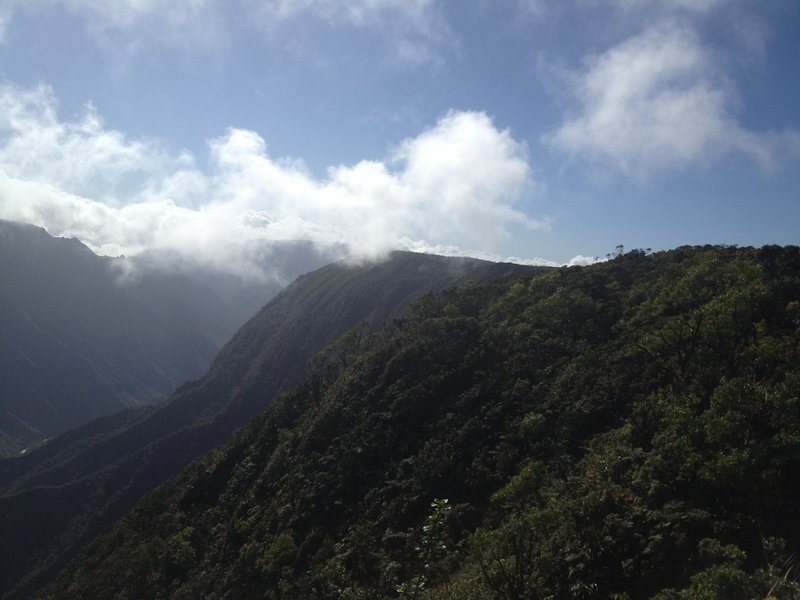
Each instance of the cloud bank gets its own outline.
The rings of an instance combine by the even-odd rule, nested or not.
[[[53,235],[77,237],[101,254],[130,255],[157,249],[224,270],[234,263],[243,272],[256,266],[243,264],[242,245],[251,240],[307,239],[321,245],[344,245],[355,257],[374,257],[416,244],[483,248],[489,251],[501,249],[511,226],[532,230],[547,228],[546,222],[529,218],[518,206],[531,196],[532,182],[526,146],[514,139],[509,131],[498,129],[484,112],[450,111],[430,128],[396,145],[386,158],[330,167],[325,177],[314,177],[301,161],[270,156],[265,140],[254,131],[233,128],[209,143],[209,167],[200,170],[194,157],[185,152],[170,153],[154,140],[135,140],[106,127],[91,105],[73,122],[60,121],[53,92],[44,85],[30,90],[7,85],[0,88],[0,217],[44,226]]]

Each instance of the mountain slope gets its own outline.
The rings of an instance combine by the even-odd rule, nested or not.
[[[310,244],[299,242],[273,243],[253,249],[254,260],[274,273],[275,280],[243,280],[234,276],[186,265],[177,270],[177,258],[153,253],[131,259],[98,257],[77,240],[53,238],[40,228],[0,220],[0,449],[0,456],[14,455],[27,447],[96,418],[121,409],[160,401],[180,383],[201,376],[218,350],[248,318],[297,275],[330,262]]]
[[[6,442],[7,453],[124,407],[158,402],[181,381],[201,375],[214,354],[217,346],[186,319],[176,319],[136,296],[134,291],[115,284],[110,260],[96,256],[76,240],[51,238],[43,229],[0,221],[0,358],[0,429]]]
[[[767,247],[760,250],[704,247],[647,256],[635,251],[605,264],[429,295],[417,300],[409,318],[368,336],[362,327],[339,339],[316,363],[316,370],[299,388],[282,396],[223,448],[193,464],[181,476],[157,489],[67,570],[41,598],[543,598],[797,598],[800,592],[791,557],[800,551],[800,341],[800,249]]]
[[[411,299],[430,288],[435,290],[468,280],[483,281],[510,273],[533,272],[530,268],[466,259],[455,259],[398,252],[384,263],[353,266],[334,264],[300,278],[270,302],[222,350],[203,379],[181,386],[164,405],[142,411],[129,411],[66,434],[24,457],[0,462],[0,537],[7,542],[0,551],[0,590],[10,591],[21,583],[20,597],[31,583],[39,580],[98,532],[108,527],[152,487],[172,476],[199,455],[226,441],[232,431],[266,408],[278,390],[296,381],[311,357],[352,326],[365,319],[376,323],[403,312]],[[57,514],[48,513],[47,506],[59,505]]]

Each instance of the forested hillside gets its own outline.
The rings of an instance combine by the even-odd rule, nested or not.
[[[712,599],[797,598],[800,594],[796,564],[800,541],[800,248],[687,247],[650,255],[635,250],[605,263],[422,295],[408,316],[383,327],[356,326],[315,358],[315,372],[228,442],[152,493],[72,565],[38,598],[429,598],[433,599],[604,598]]]
[[[536,272],[530,267],[398,252],[385,262],[352,266],[335,263],[304,276],[275,298],[235,335],[217,356],[205,377],[180,387],[167,401],[156,407],[118,413],[55,438],[42,447],[14,460],[0,461],[0,591],[2,598],[27,597],[29,591],[48,579],[77,549],[110,526],[153,487],[173,476],[198,456],[226,442],[235,428],[245,425],[250,418],[264,411],[278,391],[297,382],[307,368],[308,360],[345,331],[364,319],[377,324],[403,313],[411,300],[422,292],[472,280],[483,281],[512,273]]]

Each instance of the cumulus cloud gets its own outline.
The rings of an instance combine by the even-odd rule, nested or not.
[[[609,259],[605,257],[590,256],[580,255],[576,255],[564,264],[567,266],[587,266],[598,263],[607,262]]]
[[[420,239],[422,243],[500,249],[511,226],[534,230],[548,227],[546,223],[528,217],[518,206],[531,195],[532,184],[526,147],[505,130],[499,130],[485,113],[451,111],[427,130],[396,145],[387,158],[331,167],[324,178],[312,176],[301,161],[271,157],[265,141],[254,131],[233,128],[209,143],[209,167],[201,171],[188,153],[170,154],[153,141],[134,140],[105,127],[94,108],[71,123],[59,120],[53,91],[44,86],[26,90],[7,85],[0,89],[0,217],[43,225],[51,234],[77,237],[101,253],[131,255],[155,248],[220,268],[235,264],[239,270],[253,270],[254,265],[242,264],[241,248],[250,240],[306,239],[322,245],[345,245],[353,256],[373,257]]]
[[[0,86],[0,135],[4,141],[0,149],[0,166],[8,176],[23,180],[35,180],[56,186],[70,193],[95,197],[99,196],[111,203],[129,187],[142,187],[150,177],[166,178],[168,174],[191,168],[193,160],[186,154],[171,157],[154,142],[129,140],[120,132],[106,129],[95,108],[88,104],[78,120],[65,123],[58,121],[56,100],[51,89],[43,84],[29,90],[6,84]]]
[[[571,90],[580,105],[580,110],[544,139],[558,149],[602,166],[609,166],[638,177],[646,177],[653,173],[705,163],[732,154],[747,156],[767,171],[776,168],[781,149],[796,144],[795,133],[789,132],[780,134],[751,131],[739,124],[735,116],[735,93],[719,71],[712,51],[703,45],[691,27],[679,21],[670,20],[622,42],[602,54],[588,58],[584,69],[571,75]]]

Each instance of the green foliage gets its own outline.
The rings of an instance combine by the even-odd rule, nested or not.
[[[227,441],[234,430],[265,410],[280,391],[297,383],[308,372],[308,362],[339,338],[313,367],[312,382],[318,387],[331,385],[358,352],[367,351],[374,340],[400,331],[409,301],[423,292],[470,280],[483,281],[512,273],[536,273],[534,268],[400,252],[381,263],[358,265],[333,264],[303,276],[275,298],[234,336],[217,356],[205,378],[182,385],[163,405],[146,410],[130,411],[100,420],[68,433],[15,460],[0,461],[0,589],[10,597],[26,598],[99,533],[106,531],[152,488],[181,472],[193,460]],[[319,422],[302,437],[291,428],[294,406],[282,402],[275,410],[273,423],[284,419],[282,438],[277,430],[265,434],[265,445],[280,442],[280,451],[269,453],[270,476],[289,476],[294,453],[326,448],[331,431],[342,424],[335,402],[319,408]],[[249,486],[252,473],[234,469],[235,460],[229,458],[220,464],[213,478],[195,487],[192,496],[197,502],[217,500],[229,476],[236,476],[235,486]],[[248,463],[248,469],[263,468],[261,453]],[[329,473],[314,483],[324,486],[335,478]],[[363,322],[375,323],[379,331],[369,335]],[[316,391],[299,403],[306,406]]]
[[[424,295],[414,303],[407,319],[368,334],[362,326],[339,339],[307,382],[279,399],[226,446],[156,492],[66,571],[49,591],[56,597],[123,597],[151,580],[150,598],[191,590],[197,597],[495,599],[582,598],[736,598],[800,598],[793,558],[800,549],[800,308],[800,259],[796,248],[746,249],[702,247],[664,253],[620,252],[610,261],[587,268],[567,268]]]
[[[421,597],[425,591],[427,583],[433,570],[433,563],[441,561],[448,549],[445,542],[446,536],[446,520],[452,507],[448,505],[448,500],[437,498],[431,502],[431,510],[423,526],[419,544],[415,548],[419,562],[417,573],[408,580],[398,585],[396,589],[401,598],[415,599]]]

